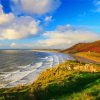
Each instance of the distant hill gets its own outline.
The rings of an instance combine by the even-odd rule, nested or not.
[[[68,49],[64,50],[63,50],[60,52],[67,53],[71,53],[84,52],[89,52],[87,51],[93,52],[100,53],[100,40],[97,41],[89,43],[79,43],[75,45]]]

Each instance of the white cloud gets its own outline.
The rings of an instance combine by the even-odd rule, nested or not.
[[[96,5],[100,5],[100,0],[94,0],[94,4]]]
[[[27,37],[36,35],[39,31],[39,21],[37,21],[31,17],[29,16],[16,17],[15,19],[15,17],[12,13],[8,14],[5,14],[2,9],[2,6],[0,9],[0,39],[9,39],[7,40],[19,39],[26,38]]]
[[[52,22],[53,21],[52,16],[46,16],[44,19],[44,26],[48,26],[50,22]]]
[[[50,22],[52,20],[52,16],[46,16],[45,18],[45,22]]]
[[[30,17],[21,17],[19,18],[18,18],[15,20],[9,25],[0,29],[0,39],[6,39],[11,40],[16,39],[20,39],[35,35],[38,33],[39,29],[39,23],[40,22],[36,21]]]
[[[0,25],[9,23],[10,22],[14,20],[15,18],[15,16],[11,13],[7,14],[3,13],[2,6],[1,4],[0,6]]]
[[[17,44],[16,43],[12,43],[11,42],[10,47],[16,47]]]
[[[0,43],[0,47],[2,47],[4,45]]]
[[[38,15],[49,13],[55,10],[59,7],[61,3],[60,0],[15,0],[13,1],[12,2],[12,7],[13,11],[17,10],[17,13],[22,13],[25,12],[23,13],[36,14],[40,14]]]
[[[100,35],[97,34],[90,31],[85,30],[81,29],[83,30],[79,29],[76,29],[70,25],[66,25],[64,26],[60,26],[60,31],[58,27],[57,30],[53,31],[49,31],[45,33],[44,32],[44,37],[47,39],[38,41],[38,45],[42,46],[40,47],[49,48],[64,49],[69,47],[77,43],[84,42],[89,42],[94,41],[98,39],[100,39]]]
[[[34,41],[30,43],[21,44],[17,44],[16,48],[17,47],[19,48],[23,47],[30,48],[35,48],[39,49],[43,48],[50,49],[65,49],[71,47],[73,45],[78,44],[76,43],[90,42],[95,41],[100,39],[100,34],[97,34],[88,30],[84,30],[79,28],[76,28],[68,24],[69,25],[61,26],[57,27],[57,29],[53,31],[48,31],[41,35],[43,37],[42,40],[39,40],[35,41],[35,44]]]
[[[94,0],[94,4],[96,9],[95,12],[100,12],[100,0]]]
[[[69,30],[73,30],[77,29],[69,24],[67,24],[63,26],[61,25],[59,25],[56,30],[60,31],[64,31],[63,32],[67,30],[67,31]]]

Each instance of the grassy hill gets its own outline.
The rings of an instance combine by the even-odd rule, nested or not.
[[[93,52],[100,53],[100,40],[90,43],[80,43],[75,45],[68,49],[64,50],[63,50],[60,52],[67,53],[71,53],[84,52],[89,52],[87,51]]]
[[[68,49],[60,51],[60,52],[65,53],[69,53],[74,55],[72,56],[74,56],[76,60],[86,62],[99,63],[100,65],[100,40],[90,43],[80,43],[75,45]]]
[[[39,78],[32,84],[30,85],[24,86],[20,86],[22,85],[13,88],[7,89],[1,89],[0,92],[0,100],[36,100],[100,100],[100,65],[94,64],[81,63],[76,61],[67,61],[63,63],[50,69],[48,69],[40,74]]]

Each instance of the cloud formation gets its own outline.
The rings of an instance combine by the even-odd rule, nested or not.
[[[12,48],[16,47],[17,44],[16,43],[12,43],[11,42],[10,47],[14,47]]]
[[[30,48],[37,49],[42,49],[40,48],[44,49],[42,48],[47,49],[65,49],[71,47],[73,45],[78,44],[76,43],[90,42],[95,41],[100,39],[100,34],[97,34],[88,30],[80,29],[82,28],[77,28],[68,24],[68,25],[63,26],[59,26],[53,31],[47,31],[43,34],[41,34],[42,39],[40,40],[35,41],[35,44],[33,39],[33,42],[29,43],[17,44],[16,46],[17,48],[21,48],[23,46],[30,49]],[[12,45],[16,45],[14,44],[12,43]]]
[[[53,21],[51,14],[47,14],[54,11],[60,6],[61,2],[61,0],[11,0],[11,6],[13,13],[12,12],[8,14],[3,12],[1,4],[0,7],[0,40],[4,40],[8,41],[9,40],[13,40],[13,43],[12,41],[8,44],[3,44],[5,47],[9,45],[9,47],[14,48],[14,47],[21,48],[23,47],[28,48],[48,48],[63,49],[67,48],[77,43],[82,42],[89,42],[94,41],[100,39],[100,35],[94,32],[88,31],[90,30],[85,30],[78,27],[78,28],[75,27],[69,24],[62,26],[58,26],[55,30],[51,31],[45,31],[45,33],[43,27],[44,28],[48,26],[49,22]],[[41,30],[42,32],[40,32],[39,37],[36,37],[36,39],[32,40],[36,42],[36,43],[28,41],[27,42],[18,44],[18,40],[16,43],[14,40],[23,39],[25,38],[30,39],[29,37],[33,37]],[[96,9],[99,13],[100,11],[100,0],[95,0],[95,3]],[[18,15],[20,15],[21,16],[16,16],[15,13]],[[37,16],[39,16],[40,17],[35,17],[34,14]],[[37,20],[35,19],[39,19],[42,21]],[[3,45],[1,44],[0,44],[1,47]],[[56,24],[58,24],[57,22]],[[40,26],[41,24],[41,28]],[[48,27],[47,29],[49,29]],[[44,33],[42,33],[43,31]]]
[[[50,22],[52,20],[52,16],[46,16],[44,20],[46,22]]]
[[[1,4],[0,7],[0,25],[9,23],[10,22],[15,19],[15,16],[11,13],[7,14],[3,13],[2,6]]]
[[[95,12],[96,10],[96,12],[100,12],[100,0],[94,0],[94,4],[96,8]]]
[[[43,34],[46,39],[44,40],[42,40],[38,41],[38,44],[45,48],[50,48],[63,49],[67,48],[77,43],[83,42],[87,42],[96,41],[94,40],[100,39],[100,35],[97,34],[90,31],[81,29],[77,29],[74,27],[70,25],[66,25],[64,26],[60,26],[54,31],[47,31],[47,32]]]
[[[6,39],[11,40],[18,39],[22,39],[27,37],[36,35],[39,31],[39,21],[37,21],[31,17],[29,16],[16,17],[15,19],[15,16],[11,13],[12,14],[7,14],[3,13],[3,11],[1,7],[0,10],[2,13],[0,13],[0,27],[1,25],[0,30],[0,39]],[[4,17],[1,17],[2,16]],[[14,17],[11,17],[12,16]]]
[[[61,3],[60,0],[13,0],[12,3],[12,10],[16,11],[14,10],[18,11],[16,12],[17,14],[20,13],[35,14],[41,15],[44,14],[49,13],[55,10],[59,7]]]

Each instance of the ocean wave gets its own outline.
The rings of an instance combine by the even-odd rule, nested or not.
[[[61,63],[62,62],[66,61],[64,60],[72,59],[70,56],[56,53],[51,55],[40,59],[40,62],[30,64],[26,66],[18,66],[19,70],[11,72],[4,72],[4,73],[0,75],[1,76],[3,77],[2,80],[0,78],[0,85],[1,83],[0,87],[4,87],[8,88],[9,87],[13,87],[19,84],[29,84],[36,80],[40,73],[45,70]],[[2,82],[4,82],[4,86],[2,83]]]

